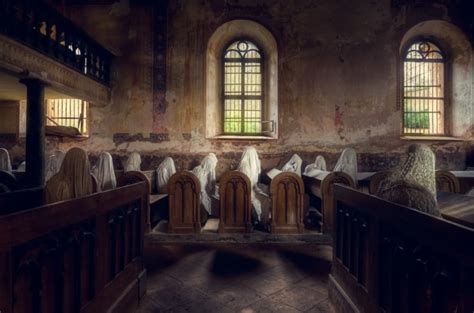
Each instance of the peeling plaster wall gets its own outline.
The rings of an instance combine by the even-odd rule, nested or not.
[[[448,11],[442,7],[410,9],[393,9],[389,0],[362,0],[358,1],[308,0],[291,1],[283,0],[174,0],[169,2],[168,20],[167,79],[166,109],[158,126],[153,126],[153,24],[152,8],[148,6],[129,6],[125,0],[112,5],[67,6],[65,13],[117,56],[113,65],[112,82],[112,103],[105,107],[92,106],[90,114],[92,135],[88,140],[80,142],[51,140],[49,148],[67,149],[73,146],[81,146],[91,152],[92,157],[104,150],[112,152],[119,168],[119,159],[135,149],[144,155],[144,169],[153,168],[166,154],[177,158],[178,168],[185,169],[195,165],[203,155],[209,152],[218,152],[220,172],[237,165],[243,146],[255,144],[262,157],[264,168],[275,166],[291,156],[292,151],[300,153],[306,163],[313,161],[318,152],[326,155],[330,169],[344,147],[353,146],[359,153],[359,170],[383,170],[398,163],[411,141],[400,140],[400,123],[401,116],[397,102],[397,72],[399,51],[402,38],[411,27],[425,20],[451,20]],[[206,139],[206,51],[208,40],[219,25],[233,19],[249,19],[264,25],[277,39],[279,62],[278,118],[279,139],[270,141],[231,141]],[[473,123],[472,50],[462,75],[456,76],[465,86],[455,94],[462,106],[454,108],[456,135],[466,138],[465,142],[428,142],[437,153],[439,168],[463,169],[472,157]],[[17,153],[16,160],[21,160],[21,153]],[[16,144],[15,152],[21,151]]]

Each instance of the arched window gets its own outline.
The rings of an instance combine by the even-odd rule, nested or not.
[[[402,97],[403,101],[402,105],[403,109],[403,133],[406,135],[446,135],[445,120],[446,88],[445,84],[446,80],[446,59],[442,50],[435,43],[425,40],[419,40],[408,46],[403,55],[403,84]]]
[[[253,43],[247,40],[238,40],[229,45],[225,51],[224,55],[223,96],[223,111],[224,115],[223,134],[260,134],[262,131],[262,121],[263,95],[262,56],[258,47]]]

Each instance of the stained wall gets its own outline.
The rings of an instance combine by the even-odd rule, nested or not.
[[[144,157],[144,168],[155,167],[165,155],[175,156],[179,168],[186,169],[196,164],[205,153],[216,152],[220,160],[220,172],[236,165],[244,146],[254,144],[261,154],[264,167],[272,167],[290,157],[293,152],[301,153],[306,163],[312,162],[319,152],[326,156],[331,168],[344,147],[354,147],[359,152],[359,170],[377,170],[387,168],[397,163],[409,144],[416,141],[400,138],[401,116],[398,91],[400,47],[407,35],[436,35],[438,25],[450,25],[440,28],[455,65],[451,102],[453,135],[462,140],[441,140],[425,141],[436,151],[439,168],[462,169],[472,160],[471,149],[473,138],[473,67],[471,46],[449,9],[439,5],[412,7],[394,7],[389,0],[360,0],[356,1],[310,0],[287,1],[283,0],[177,0],[169,2],[167,15],[166,60],[166,101],[158,115],[154,103],[154,41],[158,40],[151,5],[130,5],[126,0],[110,5],[79,5],[62,7],[63,12],[88,32],[115,55],[112,77],[112,102],[106,106],[91,106],[91,137],[84,141],[50,140],[49,149],[83,146],[94,156],[102,151],[112,151],[117,161],[131,151],[139,151]],[[248,19],[261,24],[273,34],[278,46],[278,140],[227,140],[206,138],[206,117],[206,61],[208,40],[219,26],[233,19]],[[21,143],[11,143],[15,148],[17,162],[22,158]],[[425,26],[428,21],[436,26]]]

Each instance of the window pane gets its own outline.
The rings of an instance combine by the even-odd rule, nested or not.
[[[87,115],[88,103],[79,99],[47,99],[46,120],[46,124],[50,126],[60,126],[75,127],[84,135],[88,134],[87,123]]]
[[[261,133],[262,109],[263,92],[262,85],[262,68],[261,55],[256,45],[248,41],[237,41],[230,45],[225,54],[224,59],[224,133],[233,133],[256,134]]]
[[[434,44],[426,42],[417,42],[409,48],[404,61],[403,112],[404,127],[403,132],[406,134],[444,134],[444,109],[445,93],[444,80],[445,74],[444,61],[441,51]]]

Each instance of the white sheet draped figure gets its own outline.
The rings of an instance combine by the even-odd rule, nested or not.
[[[92,172],[97,180],[98,186],[99,191],[102,191],[116,188],[117,184],[116,177],[113,165],[113,160],[111,154],[107,152],[102,152],[99,156],[97,163],[92,170]]]
[[[345,148],[342,153],[334,169],[334,172],[343,172],[350,176],[353,180],[356,186],[358,182],[357,177],[358,170],[357,165],[357,155],[356,151],[352,148]]]
[[[7,150],[3,148],[0,148],[0,170],[5,171],[11,172],[12,171],[12,167],[9,154]]]
[[[21,162],[17,169],[17,172],[25,172],[26,170],[26,161],[22,161],[24,162]]]
[[[296,154],[293,154],[293,155],[287,163],[282,167],[281,171],[284,172],[292,172],[298,175],[299,176],[301,176],[301,174],[302,160],[300,156]]]
[[[92,193],[93,189],[93,185],[89,161],[86,152],[79,148],[72,148],[66,153],[59,172],[52,177],[47,183],[45,189],[45,196],[47,203],[56,202],[85,196]]]
[[[65,153],[60,150],[56,150],[53,154],[49,156],[46,162],[46,168],[45,181],[47,182],[54,175],[59,172],[60,169],[64,158],[65,157]]]
[[[141,157],[139,153],[137,152],[133,152],[133,154],[132,152],[126,161],[125,160],[124,167],[124,172],[135,171],[141,171]]]
[[[166,157],[159,165],[156,170],[157,184],[158,193],[160,194],[164,194],[168,193],[167,186],[170,177],[176,173],[176,169],[175,167],[174,160],[170,157]]]
[[[195,167],[191,172],[199,179],[201,187],[201,203],[210,216],[212,212],[212,200],[211,196],[215,193],[216,175],[216,166],[218,161],[216,155],[213,153],[209,153],[202,161],[200,165]]]
[[[326,163],[325,159],[322,155],[318,155],[316,158],[314,163],[310,164],[305,167],[304,174],[305,176],[314,177],[318,176],[321,172],[323,172],[327,171]]]
[[[268,195],[260,187],[258,183],[261,170],[261,164],[256,149],[253,147],[246,147],[244,151],[240,162],[238,166],[237,170],[247,175],[249,178],[251,185],[251,197],[252,205],[254,209],[256,217],[259,222],[268,223],[270,216],[270,200]]]
[[[291,172],[296,174],[301,177],[301,172],[302,160],[297,154],[293,154],[289,161],[285,163],[281,169],[281,170],[274,168],[267,172],[266,175],[271,179],[272,179],[279,174],[283,172]]]

